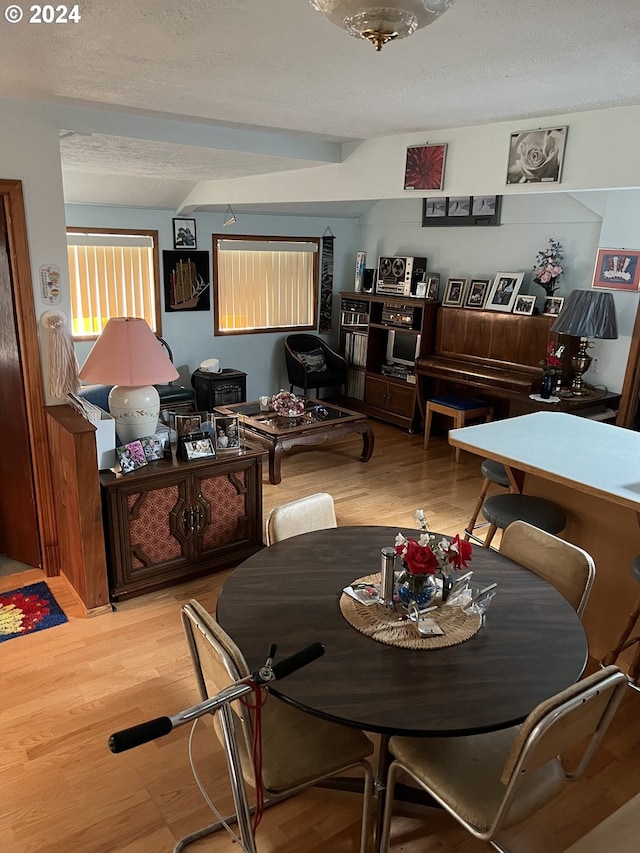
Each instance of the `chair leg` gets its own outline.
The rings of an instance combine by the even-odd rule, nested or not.
[[[430,435],[432,421],[432,417],[433,413],[429,406],[427,408],[425,422],[424,435],[423,448],[425,451],[428,447]]]
[[[491,524],[488,531],[484,541],[482,547],[487,548],[489,547],[497,531],[497,526],[492,524]]]
[[[472,535],[475,528],[475,523],[479,514],[487,494],[490,483],[489,478],[485,478],[483,482],[482,488],[471,517],[465,529],[465,534],[464,539],[468,541],[470,536]]]
[[[456,429],[464,427],[465,423],[465,413],[462,411],[455,413],[453,420],[454,420],[454,428]],[[455,447],[454,459],[455,463],[460,463],[460,447]]]
[[[389,769],[387,777],[387,784],[385,794],[385,801],[383,822],[380,840],[377,848],[380,853],[388,853],[390,836],[391,824],[393,813],[393,807],[395,784],[396,766],[392,763]]]
[[[607,653],[602,662],[603,666],[613,664],[624,649],[631,645],[628,641],[630,635],[637,622],[640,617],[640,595],[636,601],[628,617],[627,622],[620,636],[617,644],[614,649]],[[640,641],[640,636],[637,640]]]

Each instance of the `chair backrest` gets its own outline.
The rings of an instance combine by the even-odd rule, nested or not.
[[[281,540],[303,533],[337,527],[334,501],[331,495],[327,493],[316,493],[278,506],[271,510],[266,520],[266,544],[270,545]]]
[[[522,521],[514,521],[504,530],[500,546],[500,553],[539,575],[553,585],[574,608],[580,617],[583,614],[595,576],[595,564],[593,558],[584,550],[553,535]]]
[[[234,682],[250,674],[247,664],[240,650],[231,638],[219,625],[211,614],[197,601],[193,599],[182,607],[182,620],[202,701],[209,698]],[[250,712],[238,703],[233,703],[239,707],[232,707],[237,735],[237,742],[244,779],[255,788],[252,757],[253,743],[253,727]],[[214,716],[214,726],[219,740],[224,745],[224,738]]]
[[[515,739],[504,767],[501,779],[506,786],[517,784],[528,773],[558,757],[562,760],[566,753],[570,753],[572,766],[569,771],[564,760],[563,765],[567,779],[573,781],[580,778],[593,754],[601,741],[628,687],[627,677],[620,669],[612,665],[598,671],[538,705],[528,716]],[[574,751],[577,745],[581,745],[579,752]]]

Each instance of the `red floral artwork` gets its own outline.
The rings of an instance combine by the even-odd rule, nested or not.
[[[408,147],[407,152],[404,190],[442,190],[444,183],[444,170],[447,144]]]

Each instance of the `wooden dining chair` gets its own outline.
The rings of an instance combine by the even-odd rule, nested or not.
[[[214,720],[217,735],[226,750],[233,748],[237,751],[245,783],[254,789],[261,785],[267,807],[337,774],[358,768],[364,775],[363,804],[360,853],[366,853],[369,843],[371,797],[374,774],[367,758],[373,751],[373,744],[362,731],[335,723],[304,713],[270,693],[262,709],[260,722],[262,759],[261,776],[256,774],[254,767],[254,713],[236,703],[233,714],[237,734],[232,745],[225,743],[224,733]],[[182,607],[182,619],[197,680],[201,701],[211,697],[232,683],[251,674],[248,666],[239,648],[208,611],[195,599]],[[219,830],[223,824],[216,823],[195,832],[181,840],[174,851],[182,850],[188,844]],[[255,838],[249,821],[242,821],[241,826],[248,824],[249,848],[255,851]],[[246,789],[239,778],[238,783],[246,798]]]
[[[278,506],[272,509],[267,517],[265,525],[265,540],[267,545],[307,532],[337,527],[334,501],[331,494],[320,492]]]
[[[582,549],[526,522],[518,520],[511,523],[503,533],[499,549],[500,553],[539,575],[557,589],[574,608],[579,616],[582,617],[595,577],[595,563],[592,557]]]
[[[557,796],[566,783],[580,778],[597,748],[627,688],[626,676],[617,667],[611,666],[597,672],[538,705],[520,727],[466,737],[426,738],[391,737],[388,747],[394,759],[389,767],[380,853],[388,852],[396,777],[403,770],[474,836],[488,842],[498,851],[507,852],[495,839],[499,832],[524,820]]]

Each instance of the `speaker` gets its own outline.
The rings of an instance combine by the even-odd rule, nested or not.
[[[376,270],[374,269],[365,269],[364,273],[363,284],[363,291],[366,292],[371,293],[374,287]]]

